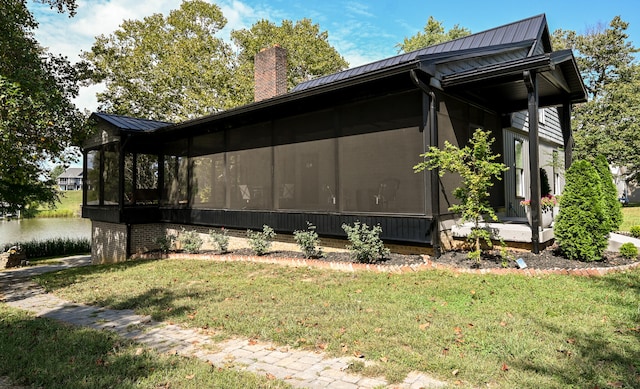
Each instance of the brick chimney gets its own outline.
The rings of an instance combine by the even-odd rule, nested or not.
[[[254,68],[255,68],[254,76],[255,78],[254,101],[259,101],[267,99],[283,94],[287,92],[287,55],[286,50],[278,45],[272,47],[263,49],[255,56]]]

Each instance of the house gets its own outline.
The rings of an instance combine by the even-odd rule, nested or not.
[[[83,174],[83,168],[67,168],[62,174],[58,176],[57,181],[58,186],[60,190],[64,191],[75,190],[82,190]]]
[[[84,144],[85,189],[82,216],[92,219],[93,262],[125,260],[129,254],[155,247],[152,239],[183,227],[204,232],[215,226],[241,230],[262,228],[265,224],[285,234],[313,223],[322,237],[345,238],[341,225],[359,220],[370,225],[381,224],[385,242],[430,249],[437,254],[442,246],[448,245],[455,216],[448,211],[458,179],[450,174],[441,178],[434,172],[413,173],[413,168],[429,145],[443,145],[445,141],[464,146],[476,128],[490,129],[496,139],[495,150],[512,169],[491,190],[491,204],[505,216],[520,217],[519,200],[531,197],[533,216],[527,239],[536,253],[548,238],[540,234],[539,178],[538,169],[559,161],[558,169],[570,165],[572,141],[570,123],[572,105],[586,101],[586,92],[573,55],[569,50],[553,51],[545,14],[302,83],[287,93],[279,86],[286,77],[286,52],[277,45],[260,52],[256,58],[256,101],[248,105],[181,123],[174,124],[99,113],[92,114],[98,132]]]

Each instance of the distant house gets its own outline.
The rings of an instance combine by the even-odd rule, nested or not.
[[[433,170],[414,175],[412,168],[430,145],[443,147],[444,141],[464,146],[477,128],[489,130],[496,139],[494,152],[501,154],[501,161],[511,168],[491,189],[491,205],[505,216],[524,220],[520,200],[531,199],[532,225],[526,238],[534,251],[551,238],[540,232],[540,195],[539,168],[546,168],[556,193],[563,188],[562,170],[571,164],[571,107],[587,100],[586,91],[571,50],[553,51],[545,14],[305,82],[286,92],[286,52],[277,45],[256,54],[255,103],[177,124],[98,113],[92,114],[98,132],[83,145],[85,176],[83,216],[92,220],[93,262],[120,261],[137,252],[154,248],[154,238],[182,228],[204,232],[213,226],[239,230],[260,229],[266,224],[283,234],[306,228],[306,221],[313,223],[322,237],[345,239],[342,223],[361,222],[382,227],[385,242],[433,250],[436,255],[447,243],[457,216],[448,210],[453,200],[451,192],[460,182],[454,174],[440,177]]]
[[[78,190],[82,190],[83,174],[83,168],[69,168],[57,178],[57,183],[60,190],[65,191]]]

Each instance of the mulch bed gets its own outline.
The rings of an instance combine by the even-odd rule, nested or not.
[[[554,245],[543,250],[538,254],[534,254],[529,251],[509,251],[509,259],[506,263],[506,268],[517,269],[516,259],[522,258],[529,269],[573,269],[606,268],[637,263],[638,259],[629,259],[622,257],[619,253],[606,251],[600,261],[587,262],[567,259],[559,253],[558,248]],[[431,261],[453,267],[465,269],[498,269],[505,268],[498,250],[493,250],[484,255],[479,262],[467,258],[467,252],[461,251],[451,251],[443,253],[439,258],[430,257]],[[422,255],[405,255],[393,253],[386,258],[373,262],[373,264],[393,266],[416,265],[426,263]],[[330,262],[354,262],[348,252],[330,252],[315,260]],[[264,255],[265,258],[286,259],[305,259],[301,252],[281,250],[282,251],[272,251]],[[255,255],[251,249],[243,248],[227,253],[232,255],[247,256]]]

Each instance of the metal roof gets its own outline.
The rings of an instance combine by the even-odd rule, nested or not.
[[[127,116],[102,113],[92,113],[97,117],[108,122],[113,125],[122,130],[143,131],[143,132],[156,130],[156,129],[169,126],[173,124],[169,122],[157,121],[145,119],[135,118]]]
[[[457,39],[388,58],[382,60],[304,82],[293,88],[292,92],[304,90],[357,76],[410,62],[430,56],[440,56],[455,55],[461,52],[488,48],[498,46],[504,46],[527,42],[533,45],[540,39],[547,29],[546,18],[544,14],[539,15]]]

